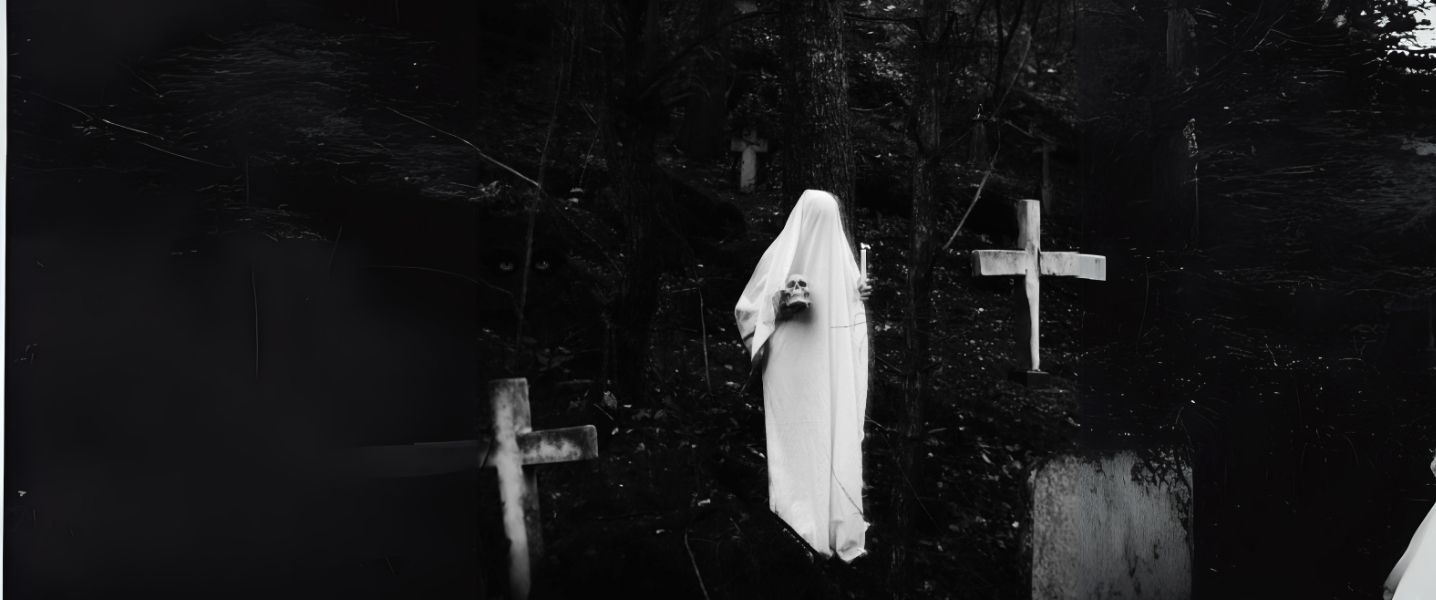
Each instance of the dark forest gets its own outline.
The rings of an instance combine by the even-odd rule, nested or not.
[[[1177,504],[1182,589],[1137,591],[1147,598],[1373,598],[1436,498],[1436,184],[1436,46],[1429,3],[1394,0],[592,0],[208,0],[12,0],[9,7],[3,592],[15,598],[502,598],[512,593],[500,474],[488,467],[491,380],[526,378],[534,431],[594,426],[597,456],[534,467],[532,598],[1047,598],[1046,513],[1042,480],[1051,465],[1136,456],[1131,474]],[[852,240],[868,245],[870,367],[864,457],[868,555],[850,563],[818,557],[769,510],[762,388],[735,326],[733,304],[804,189],[833,192]],[[1019,247],[1018,207],[1041,202],[1041,249],[1105,256],[1105,281],[1042,276],[1040,382],[1022,378],[1030,327],[1021,279],[974,275],[975,251]],[[354,459],[363,449],[479,439],[453,468],[407,477],[376,477]]]

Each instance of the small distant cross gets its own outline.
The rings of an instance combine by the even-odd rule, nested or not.
[[[1039,279],[1042,275],[1076,277],[1082,279],[1105,281],[1106,261],[1105,256],[1064,252],[1041,252],[1040,247],[1040,230],[1041,202],[1036,200],[1022,200],[1017,207],[1019,250],[977,250],[972,253],[973,274],[980,276],[1000,276],[1023,275],[1025,280],[1025,296],[1029,314],[1029,323],[1026,329],[1030,354],[1026,363],[1028,377],[1041,374],[1039,346]]]
[[[744,193],[751,193],[756,180],[757,153],[768,152],[768,141],[758,138],[755,129],[747,129],[741,139],[735,139],[731,141],[731,152],[741,152],[740,181],[740,191]]]

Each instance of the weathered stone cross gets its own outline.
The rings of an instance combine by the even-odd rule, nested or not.
[[[741,139],[735,139],[731,141],[731,152],[741,152],[740,181],[740,191],[744,193],[752,193],[756,178],[757,153],[768,151],[768,141],[758,138],[755,129],[747,129]]]
[[[1029,356],[1025,364],[1024,381],[1034,382],[1043,378],[1040,366],[1039,339],[1039,279],[1041,275],[1074,277],[1092,280],[1105,280],[1106,260],[1104,256],[1064,252],[1041,252],[1040,247],[1040,226],[1041,204],[1038,200],[1021,200],[1017,207],[1019,250],[975,250],[972,254],[973,275],[981,276],[1022,275],[1025,279],[1025,299],[1029,314],[1024,331],[1029,347]]]
[[[493,467],[497,472],[505,533],[510,542],[509,561],[510,597],[519,600],[527,598],[531,587],[531,560],[542,556],[542,541],[536,473],[524,466],[588,460],[598,458],[596,430],[592,425],[537,431],[532,431],[527,379],[518,378],[489,381],[489,399],[493,417],[491,438],[486,439],[360,448],[351,458],[351,465],[369,477],[411,477],[444,474]]]

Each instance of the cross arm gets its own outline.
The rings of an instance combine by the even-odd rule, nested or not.
[[[1072,252],[1043,252],[1041,256],[1041,275],[1068,276],[1091,280],[1106,281],[1106,256],[1083,254]]]
[[[519,435],[518,442],[524,465],[533,465],[592,460],[598,457],[596,430],[592,424],[566,428],[536,431]]]
[[[1026,273],[1031,266],[1031,257],[1027,252],[1018,250],[976,250],[971,253],[973,274],[980,276],[1009,275],[1021,275]]]
[[[385,478],[416,477],[447,474],[492,467],[489,437],[483,439],[364,447],[350,450],[341,462],[350,473],[364,477]],[[574,427],[530,432],[518,436],[519,451],[525,466],[589,460],[598,458],[596,430],[592,424]]]

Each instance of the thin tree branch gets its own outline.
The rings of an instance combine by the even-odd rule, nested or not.
[[[892,23],[905,25],[911,27],[913,22],[919,21],[920,17],[904,17],[900,18],[884,17],[874,17],[852,12],[844,12],[844,19],[860,21]]]
[[[688,529],[685,526],[684,535],[684,545],[687,552],[701,591],[705,600],[711,600],[700,570],[688,539]]]
[[[138,144],[171,156],[192,162],[222,169],[232,169],[234,165],[221,165],[211,162],[191,157],[184,155],[152,145],[142,141],[133,140]]]
[[[719,24],[714,30],[697,38],[678,51],[657,68],[653,72],[639,97],[644,97],[655,92],[670,73],[678,68],[683,59],[722,33],[729,27],[740,22],[754,18],[777,15],[777,11],[757,11],[737,16]]]
[[[432,130],[458,140],[473,149],[483,158],[518,177],[530,185],[541,189],[539,182],[526,176],[515,169],[489,155],[467,140],[453,133],[443,130],[391,107],[385,107],[397,115],[426,127]]]
[[[378,269],[409,270],[426,272],[445,275],[461,279],[470,282],[477,286],[486,287],[510,297],[510,300],[514,298],[513,292],[488,282],[481,278],[473,277],[459,273],[430,267],[401,265],[369,265],[365,268]]]
[[[573,48],[575,47],[577,36],[571,33],[569,49],[555,82],[554,96],[549,120],[539,158],[538,177],[534,191],[534,195],[527,208],[526,233],[519,294],[516,300],[516,341],[522,341],[526,315],[526,304],[530,281],[537,213],[544,196],[543,185],[551,142],[558,125],[558,110],[565,86],[565,81],[571,73]]]
[[[700,306],[700,325],[702,336],[705,384],[710,398],[712,395],[711,378],[708,351],[708,336],[706,328],[706,309],[704,299],[701,288],[697,289]]]
[[[994,152],[990,160],[988,168],[979,184],[972,201],[947,241],[942,248],[943,252],[947,251],[955,240],[980,198],[985,185],[994,169],[1000,147],[1000,145]]]
[[[997,115],[1004,104],[1006,99],[1020,78],[1029,56],[1033,45],[1032,38],[1033,33],[1029,33],[1027,43],[1024,48],[1023,53],[1013,73],[1013,77],[1004,90],[1001,96],[994,105],[992,111],[992,115]]]
[[[168,141],[163,137],[153,133],[118,123],[102,117],[97,117],[70,104],[49,98],[41,94],[30,92],[25,92],[31,95],[69,110],[82,116],[88,121],[97,122],[126,131],[151,137],[161,141]],[[136,143],[146,147],[174,157],[204,165],[222,169],[232,169],[234,165],[222,165],[208,161],[188,156],[138,140],[132,140]]]

